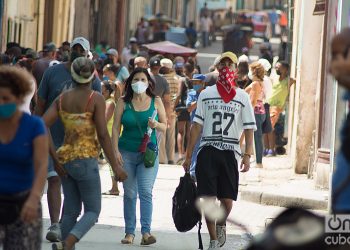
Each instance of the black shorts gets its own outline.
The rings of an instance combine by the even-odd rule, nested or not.
[[[271,133],[273,129],[272,127],[270,115],[270,105],[267,103],[264,104],[264,105],[266,117],[265,116],[265,120],[262,125],[262,132],[263,134],[270,133]]]
[[[220,150],[214,147],[210,146],[204,146],[200,151],[197,157],[196,170],[197,183],[198,187],[197,191],[199,196],[214,196],[220,199],[224,198],[229,199],[236,200],[238,193],[239,177],[237,160],[233,151],[225,150]]]

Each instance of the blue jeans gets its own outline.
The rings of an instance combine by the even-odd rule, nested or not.
[[[256,155],[256,163],[260,164],[261,162],[262,164],[263,150],[263,136],[262,127],[264,122],[266,118],[266,114],[255,114],[255,117],[257,129],[258,130],[254,131],[254,140]]]
[[[101,186],[98,165],[97,159],[93,158],[89,158],[85,159],[76,159],[63,165],[68,174],[66,178],[61,178],[64,196],[64,205],[61,229],[62,231],[62,239],[65,240],[69,234],[73,235],[79,240],[88,232],[97,221],[101,208]],[[82,203],[84,206],[84,213],[78,222],[77,220],[82,210]]]
[[[140,202],[140,212],[141,234],[150,233],[151,229],[152,215],[153,206],[152,197],[152,191],[157,174],[159,165],[159,160],[157,159],[154,167],[148,168],[145,167],[143,161],[143,155],[138,152],[133,152],[120,150],[124,163],[124,170],[128,173],[128,178],[123,182],[124,194],[124,210],[125,232],[127,234],[131,234],[135,235],[136,221],[136,205],[137,195],[139,196]]]

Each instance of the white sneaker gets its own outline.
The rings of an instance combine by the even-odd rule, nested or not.
[[[220,247],[221,247],[225,244],[226,240],[226,225],[220,226],[222,225],[216,225],[216,233],[217,237]]]
[[[49,227],[49,231],[46,236],[46,239],[51,242],[59,242],[61,239],[61,233],[60,224],[58,223],[54,223]]]
[[[215,249],[220,249],[220,245],[218,240],[211,240],[209,246],[208,250]]]

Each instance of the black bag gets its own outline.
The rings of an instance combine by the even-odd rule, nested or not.
[[[197,190],[196,186],[189,173],[185,173],[183,177],[180,178],[180,182],[178,186],[175,191],[174,195],[172,199],[173,203],[172,210],[172,215],[173,219],[176,229],[180,232],[186,232],[192,229],[198,222],[199,226],[198,233],[199,245],[199,249],[203,249],[202,241],[200,233],[201,227],[201,215],[195,206],[195,202],[197,198]]]
[[[23,206],[29,195],[29,192],[25,192],[18,195],[12,195],[0,196],[0,225],[8,225],[14,223],[19,217]]]

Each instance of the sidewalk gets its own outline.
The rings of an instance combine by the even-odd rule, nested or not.
[[[315,188],[313,179],[308,179],[306,175],[299,175],[295,174],[292,168],[292,164],[288,155],[267,158],[263,158],[264,169],[255,168],[253,162],[251,169],[246,173],[241,173],[240,178],[240,199],[261,204],[286,207],[295,206],[301,207],[309,209],[326,210],[328,206],[329,190],[318,190]]]

